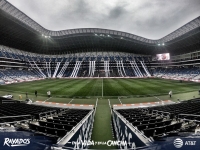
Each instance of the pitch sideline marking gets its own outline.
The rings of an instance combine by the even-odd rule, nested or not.
[[[95,113],[93,114],[96,114],[96,111],[98,103],[98,98],[97,98],[95,106]]]
[[[110,102],[110,100],[108,98],[109,105],[111,112],[111,116],[112,114],[112,110]]]
[[[121,100],[120,100],[118,96],[119,103],[120,102],[122,104]]]
[[[163,101],[161,99],[155,96],[154,95],[155,98],[161,101]]]
[[[69,104],[75,99],[73,99],[67,104]]]
[[[102,79],[102,98],[103,96],[103,77]]]
[[[42,102],[45,102],[52,98],[51,96],[50,98],[49,98]]]

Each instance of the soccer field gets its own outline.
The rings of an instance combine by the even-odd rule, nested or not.
[[[112,98],[120,96],[128,96],[132,97],[149,96],[163,95],[167,95],[170,90],[172,90],[174,94],[179,93],[183,93],[187,92],[196,91],[200,88],[199,83],[189,82],[183,82],[171,80],[159,79],[148,78],[148,79],[106,79],[102,79],[48,79],[36,81],[19,83],[7,85],[0,86],[0,91],[22,94],[26,92],[31,95],[36,90],[38,91],[38,95],[42,96],[46,96],[46,92],[50,89],[52,96],[60,98],[71,98],[75,97],[79,98],[94,97],[108,97]]]
[[[169,100],[177,101],[177,99],[183,100],[192,99],[194,96],[199,98],[198,91],[200,87],[198,83],[188,82],[184,82],[180,83],[179,81],[160,79],[149,78],[149,79],[111,79],[91,79],[48,79],[36,81],[19,83],[7,85],[0,85],[0,94],[3,95],[8,93],[13,94],[15,99],[18,99],[18,95],[22,95],[24,97],[20,100],[25,100],[25,92],[28,92],[28,96],[31,100],[35,101],[37,100],[42,101],[67,103],[76,104],[91,104],[95,105],[97,101],[97,106],[96,113],[94,119],[94,127],[92,133],[92,140],[97,141],[103,141],[114,140],[111,128],[111,114],[109,104],[125,104],[137,103],[148,102],[156,102],[160,100],[160,99],[165,100],[169,99],[169,95],[168,94],[171,89],[173,92],[173,96]],[[90,148],[95,149],[113,149],[117,147],[109,147],[105,145],[97,145]],[[46,92],[49,90],[51,91],[52,95],[51,99],[48,99]],[[33,96],[36,89],[38,92],[38,97]]]

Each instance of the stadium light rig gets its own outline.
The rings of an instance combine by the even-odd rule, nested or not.
[[[164,43],[160,44],[159,42],[158,45],[159,46],[164,46],[166,44]]]
[[[46,38],[52,38],[49,36],[47,36],[43,34],[41,35]]]
[[[109,35],[103,34],[99,34],[99,35],[95,33],[94,35],[96,36],[103,37],[112,37]]]

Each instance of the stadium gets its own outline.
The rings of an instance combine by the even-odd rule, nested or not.
[[[6,0],[0,0],[0,140],[0,148],[5,149],[99,149],[172,149],[181,148],[186,149],[191,148],[198,149],[200,145],[199,137],[200,111],[200,31],[200,15],[172,32],[157,40],[147,38],[130,33],[116,30],[100,28],[77,28],[57,31],[49,30],[44,27]]]

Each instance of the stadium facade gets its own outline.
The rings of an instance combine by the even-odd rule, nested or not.
[[[171,33],[160,39],[156,40],[147,39],[133,34],[113,30],[92,28],[74,29],[58,31],[51,31],[46,29],[30,18],[5,0],[1,0],[0,4],[1,12],[1,21],[0,25],[1,29],[0,33],[1,39],[0,43],[1,69],[7,69],[2,71],[1,72],[1,77],[6,83],[15,82],[22,80],[28,80],[28,78],[75,77],[146,77],[155,75],[158,76],[165,76],[165,71],[169,77],[170,69],[165,69],[167,68],[184,66],[187,68],[181,68],[181,74],[180,78],[184,78],[186,72],[189,74],[194,74],[193,76],[185,77],[192,79],[198,74],[198,68],[193,68],[192,64],[198,64],[198,61],[200,45],[199,39],[200,35],[200,17],[193,20]],[[159,61],[155,60],[155,55],[161,53],[170,53],[172,59],[168,61]],[[176,75],[177,68],[171,72]],[[18,79],[16,77],[20,80],[13,81],[12,78]],[[17,70],[23,70],[20,74]],[[11,68],[13,70],[7,70]]]

